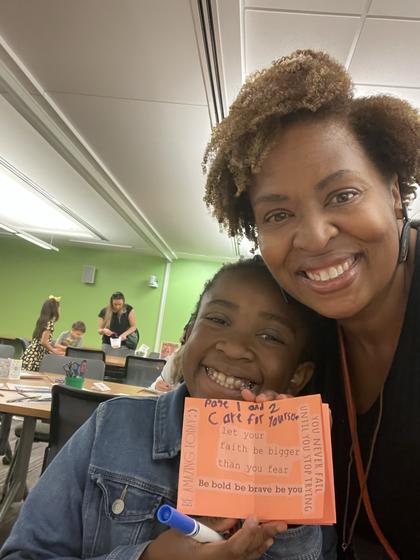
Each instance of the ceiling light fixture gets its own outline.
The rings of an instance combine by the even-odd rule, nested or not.
[[[84,244],[98,246],[111,247],[118,248],[131,249],[134,247],[131,245],[117,244],[109,242],[99,241],[84,240],[78,239],[70,239],[69,241],[72,243]]]
[[[59,251],[59,249],[53,245],[42,240],[25,232],[20,231],[15,233],[15,235],[21,238],[42,248],[49,250]]]
[[[0,223],[0,229],[2,229],[10,233],[15,234],[17,233],[16,230],[13,229],[8,226],[4,225],[5,224]]]

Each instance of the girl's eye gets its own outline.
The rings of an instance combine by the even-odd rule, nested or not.
[[[292,214],[286,210],[280,209],[282,210],[276,210],[269,213],[265,216],[264,221],[267,223],[278,223],[283,222]]]
[[[206,319],[216,324],[222,325],[226,325],[227,324],[227,320],[225,318],[217,316],[207,316]]]
[[[348,191],[343,191],[336,194],[330,198],[329,202],[333,203],[334,204],[344,204],[351,201],[353,199],[358,195],[357,191],[353,190],[346,190]]]
[[[284,344],[284,342],[280,337],[279,335],[275,335],[270,333],[263,333],[259,335],[264,341],[277,343],[280,344]]]

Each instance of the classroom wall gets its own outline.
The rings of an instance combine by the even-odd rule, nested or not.
[[[82,320],[88,325],[84,345],[96,347],[100,345],[100,338],[97,332],[97,315],[100,309],[106,305],[112,292],[123,291],[127,300],[135,309],[142,341],[153,350],[161,296],[165,261],[159,257],[147,256],[125,250],[111,250],[69,246],[61,246],[59,252],[43,250],[18,238],[0,237],[0,335],[19,336],[30,338],[43,301],[51,294],[62,296],[60,321],[56,324],[56,334],[68,329],[75,320]],[[177,341],[201,291],[204,283],[221,265],[220,263],[181,260],[172,263],[161,340]],[[95,284],[91,285],[81,283],[83,265],[93,265],[97,267]],[[158,276],[159,288],[148,288],[147,281],[150,275]]]
[[[185,326],[194,310],[199,297],[207,280],[211,278],[222,265],[220,262],[192,261],[188,260],[177,260],[171,264],[170,280],[168,290],[161,340],[174,342],[178,342]]]

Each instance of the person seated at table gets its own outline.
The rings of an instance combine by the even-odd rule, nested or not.
[[[125,302],[125,298],[122,292],[117,291],[111,295],[109,305],[101,310],[98,315],[98,331],[102,338],[103,349],[105,353],[110,353],[111,347],[111,338],[119,338],[122,350],[135,350],[139,338],[137,329],[135,312],[132,306]],[[136,334],[135,341],[132,341],[130,335]]]
[[[44,302],[32,336],[32,339],[25,351],[22,357],[22,368],[27,371],[39,371],[40,364],[44,356],[49,353],[60,355],[64,355],[64,350],[59,347],[55,347],[52,342],[52,338],[54,331],[54,326],[59,318],[60,303],[61,297],[49,296],[49,298]]]
[[[160,392],[166,392],[175,388],[182,382],[182,376],[179,371],[180,360],[178,354],[179,351],[185,343],[191,331],[195,318],[194,312],[183,329],[183,333],[180,339],[180,347],[167,357],[166,362],[161,372],[154,382],[149,387]]]
[[[82,321],[77,321],[72,324],[71,329],[67,331],[63,331],[59,336],[55,344],[55,347],[61,348],[65,351],[68,346],[78,348],[82,347],[83,340],[83,336],[86,332],[86,324]]]
[[[267,553],[264,558],[325,559],[322,550],[322,533],[319,526],[308,525],[286,530],[286,523],[279,521],[261,523],[253,516],[248,517],[236,533],[221,541],[203,544],[158,522],[155,515],[160,504],[176,504],[184,402],[185,397],[246,400],[260,402],[297,394],[311,377],[313,369],[313,350],[316,346],[312,333],[317,332],[313,314],[292,299],[285,300],[282,292],[260,259],[250,259],[223,266],[205,286],[197,306],[197,314],[190,335],[181,350],[184,384],[158,397],[130,398],[120,397],[101,404],[93,415],[73,436],[46,470],[27,498],[11,534],[0,552],[1,560],[94,558],[120,560],[183,560],[187,558],[211,560],[253,560]],[[238,525],[238,519],[206,519],[206,524],[225,534]]]

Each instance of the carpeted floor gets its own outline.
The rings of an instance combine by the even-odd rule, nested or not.
[[[40,474],[46,443],[34,443],[28,472],[27,482],[29,490],[34,486],[38,479]],[[4,521],[0,526],[0,547],[6,539],[16,519],[21,507],[21,503],[16,503],[10,508]],[[6,477],[7,476],[8,466],[4,465],[0,456],[0,487],[2,487]],[[10,442],[13,450],[15,443],[15,438],[14,429],[20,422],[15,418],[12,423],[12,427],[10,435]]]

